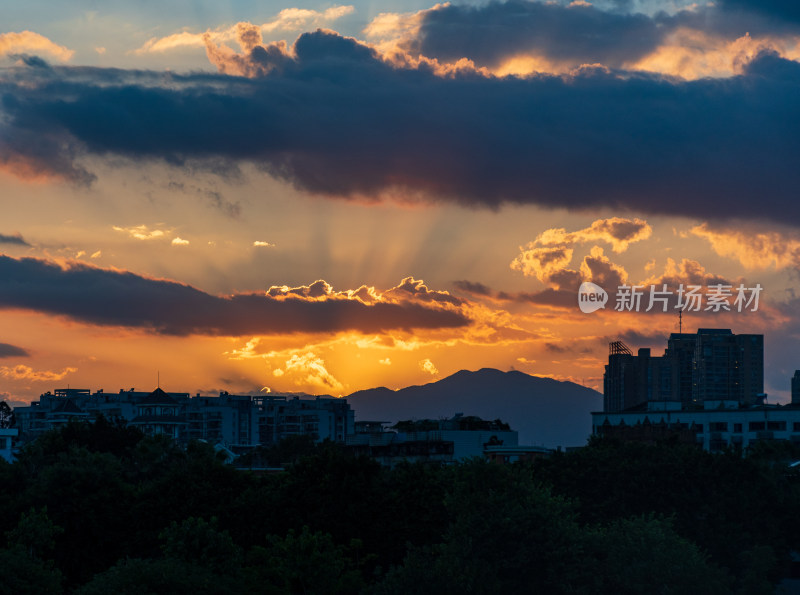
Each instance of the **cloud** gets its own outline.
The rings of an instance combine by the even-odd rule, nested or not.
[[[391,359],[387,357],[378,361],[379,364],[383,365],[388,366],[392,365]]]
[[[544,344],[545,350],[552,353],[559,354],[567,353],[573,351],[569,348],[555,343],[548,342]]]
[[[473,282],[466,280],[452,281],[454,286],[461,290],[474,295],[483,296],[491,296],[492,292],[491,288],[484,284],[479,282]]]
[[[183,239],[179,237],[174,237],[171,242],[171,245],[176,246],[186,246],[190,244],[190,241],[188,240]]]
[[[727,11],[738,11],[751,12],[763,15],[779,22],[788,22],[800,25],[800,6],[793,2],[786,2],[782,0],[719,0],[720,8]]]
[[[253,246],[256,247],[275,247],[275,244],[269,242],[257,240],[253,242]]]
[[[563,246],[555,247],[538,247],[532,242],[527,249],[523,249],[520,255],[510,265],[512,269],[521,271],[525,276],[533,276],[544,282],[548,282],[552,276],[566,268],[571,262],[574,250]]]
[[[393,329],[426,329],[466,327],[471,319],[453,304],[439,302],[415,295],[379,297],[374,303],[367,304],[351,292],[335,292],[324,280],[311,285],[307,293],[286,291],[275,294],[251,293],[222,296],[211,295],[190,286],[167,280],[150,279],[128,272],[101,268],[78,262],[71,262],[62,266],[45,260],[29,258],[17,259],[0,255],[0,308],[17,308],[58,316],[92,325],[130,327],[163,334],[229,336],[289,333],[329,333],[349,330],[372,333]]]
[[[539,72],[564,74],[588,64],[614,69],[654,71],[661,74],[694,78],[740,74],[742,65],[763,50],[772,50],[787,58],[798,59],[798,23],[785,19],[783,10],[766,10],[756,2],[692,4],[668,11],[662,3],[649,16],[639,11],[606,9],[584,2],[562,3],[509,0],[476,6],[443,4],[413,13],[384,13],[377,16],[363,31],[390,59],[408,60],[409,56],[452,63],[458,60],[467,60],[498,75],[529,75]]]
[[[77,368],[71,367],[66,367],[60,372],[45,370],[38,371],[28,366],[22,365],[18,365],[13,367],[0,366],[0,376],[12,380],[25,380],[37,382],[49,382],[61,380],[66,376],[77,371]]]
[[[438,370],[430,359],[426,357],[426,359],[420,361],[419,364],[420,369],[427,373],[432,374],[430,375],[435,375],[440,374]]]
[[[10,344],[4,343],[0,343],[0,358],[17,357],[29,357],[30,355],[25,349]]]
[[[592,281],[601,285],[616,286],[627,280],[627,274],[622,267],[613,264],[604,254],[604,250],[599,246],[594,246],[581,263],[579,271],[567,268],[571,263],[574,251],[573,246],[580,243],[602,241],[611,245],[614,252],[624,252],[631,243],[648,239],[652,233],[651,227],[643,220],[614,217],[594,221],[589,227],[573,232],[568,232],[563,228],[549,229],[539,234],[534,241],[528,243],[526,247],[520,247],[521,253],[510,265],[512,269],[521,271],[524,275],[533,277],[556,288],[576,290],[582,281]]]
[[[249,50],[262,43],[261,35],[278,31],[298,31],[330,23],[354,12],[354,6],[347,6],[333,6],[323,11],[295,8],[282,9],[272,20],[260,25],[242,22],[230,27],[226,27],[199,33],[184,31],[160,38],[153,37],[132,53],[136,54],[158,53],[187,48],[205,48],[207,43],[222,44],[236,40],[242,49]]]
[[[613,337],[602,338],[605,345],[615,340],[620,340],[632,347],[650,346],[662,350],[666,348],[669,332],[661,332],[657,331],[651,332],[644,332],[634,329],[629,329],[619,333]]]
[[[580,267],[581,279],[585,281],[591,281],[603,287],[612,288],[616,288],[624,284],[628,281],[628,274],[624,268],[611,262],[605,255],[603,249],[598,246],[593,246],[589,254],[585,257]]]
[[[426,286],[422,280],[418,280],[412,277],[406,277],[396,286],[382,292],[371,286],[362,286],[355,290],[334,291],[333,287],[327,282],[323,280],[318,280],[311,284],[306,286],[291,287],[287,286],[271,286],[267,291],[268,296],[276,298],[291,296],[299,296],[309,299],[354,299],[366,304],[373,304],[377,302],[401,304],[411,302],[432,302],[447,306],[458,307],[467,304],[464,300],[457,298],[446,291],[432,290]]]
[[[68,61],[75,52],[63,46],[58,45],[42,35],[27,30],[20,32],[12,32],[0,34],[0,56],[30,53],[43,53],[62,62]]]
[[[116,156],[138,161],[156,160],[224,173],[247,161],[305,191],[325,196],[379,199],[389,197],[495,208],[508,202],[574,210],[606,208],[638,213],[680,215],[708,220],[743,218],[800,223],[800,207],[795,199],[800,177],[795,139],[800,133],[795,99],[800,88],[800,65],[771,53],[759,53],[735,78],[686,81],[658,75],[587,67],[562,76],[494,77],[466,67],[439,74],[429,62],[397,66],[385,61],[375,49],[328,31],[302,34],[292,47],[256,46],[248,53],[238,54],[255,79],[196,73],[187,75],[63,67],[14,69],[0,83],[4,99],[0,127],[0,164],[25,163],[23,174],[60,176],[78,183],[91,183],[93,174],[86,169],[85,156]]]
[[[143,224],[143,225],[128,227],[112,226],[112,229],[119,232],[128,234],[131,238],[145,241],[159,239],[165,239],[171,232],[171,230],[157,229],[150,230],[148,226]]]
[[[369,39],[393,40],[402,50],[450,62],[466,57],[481,66],[499,69],[515,58],[525,56],[538,59],[538,65],[546,65],[550,68],[570,68],[584,64],[601,63],[608,66],[619,67],[654,50],[663,35],[663,30],[654,19],[644,15],[606,12],[585,3],[558,4],[511,0],[504,2],[493,2],[480,6],[441,4],[421,12],[402,15],[381,14],[364,30]]]
[[[678,264],[673,258],[667,258],[663,273],[660,275],[652,277],[643,281],[640,285],[655,285],[660,286],[665,284],[674,289],[681,285],[697,285],[703,287],[720,284],[727,285],[733,285],[733,281],[711,273],[706,272],[705,268],[696,260],[683,258]]]
[[[790,237],[778,232],[752,232],[730,229],[713,229],[705,223],[694,227],[690,230],[692,234],[708,241],[714,251],[721,256],[736,259],[746,268],[751,270],[772,268],[779,269],[800,267],[800,239]]]
[[[4,234],[0,234],[0,244],[6,244],[17,245],[21,246],[30,247],[30,244],[18,233],[9,235]]]
[[[616,217],[595,220],[589,227],[569,233],[563,228],[553,228],[540,233],[534,241],[529,243],[529,247],[542,246],[572,246],[579,243],[595,242],[600,241],[610,244],[614,252],[620,253],[625,251],[631,243],[646,240],[652,235],[652,229],[646,221],[637,218],[631,219]]]
[[[277,369],[273,371],[274,375],[279,376],[289,375],[297,377],[296,383],[299,385],[313,385],[328,390],[339,392],[344,390],[344,386],[327,370],[324,360],[316,355],[312,350],[301,354],[298,353],[294,354],[286,361],[283,369]]]
[[[403,301],[410,298],[424,302],[436,302],[456,305],[461,305],[465,302],[446,291],[436,290],[432,290],[426,286],[422,280],[418,280],[413,277],[406,277],[396,286],[386,291],[384,295],[390,299],[394,298]]]

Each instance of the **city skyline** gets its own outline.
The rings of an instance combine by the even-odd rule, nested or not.
[[[79,2],[61,6],[41,0],[6,8],[0,45],[0,399],[27,403],[55,386],[153,387],[157,384],[205,393],[301,392],[339,396],[380,385],[395,389],[442,379],[462,369],[512,369],[602,389],[608,342],[618,340],[659,353],[670,333],[717,327],[764,335],[764,389],[772,402],[789,402],[791,376],[800,366],[800,320],[795,287],[800,259],[796,101],[800,76],[800,19],[795,10],[746,0],[726,0],[703,6],[680,2],[471,3],[456,5],[404,1],[347,4],[218,2],[141,4]],[[621,286],[731,288],[730,311],[684,311],[680,324],[675,301],[644,311],[616,311]],[[578,286],[591,280],[611,294],[605,308],[586,314],[578,308]],[[760,288],[758,307],[736,310],[737,288]]]

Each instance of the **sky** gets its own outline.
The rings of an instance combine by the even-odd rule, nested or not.
[[[491,367],[575,382],[600,390],[610,340],[662,354],[669,333],[716,327],[765,335],[765,388],[771,403],[788,401],[790,376],[800,367],[800,297],[795,292],[800,266],[800,7],[779,0],[545,2],[513,1],[436,4],[403,0],[346,4],[187,0],[29,2],[3,6],[0,36],[0,398],[24,403],[53,388],[154,389],[207,394],[267,391],[341,395],[376,386],[397,388],[434,381],[460,370]],[[589,281],[609,292],[606,307],[590,313],[579,309],[578,288]],[[640,307],[626,297],[633,286],[642,294]],[[680,288],[701,296],[699,303],[680,298]]]

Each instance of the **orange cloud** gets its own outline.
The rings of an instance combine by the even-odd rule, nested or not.
[[[77,368],[71,367],[64,368],[61,372],[57,372],[46,370],[37,370],[25,365],[19,365],[11,367],[4,366],[0,367],[0,376],[12,380],[25,380],[37,382],[48,382],[57,381],[62,379],[69,374],[77,372]]]
[[[749,233],[737,230],[724,229],[718,230],[711,229],[708,224],[704,223],[694,227],[690,230],[692,234],[708,241],[714,251],[719,255],[737,260],[746,268],[752,270],[774,268],[775,270],[800,266],[800,239],[789,237],[777,232],[769,232]]]
[[[0,34],[0,56],[27,53],[43,53],[63,62],[68,61],[74,53],[74,51],[53,42],[42,35],[26,30],[21,32],[12,32]]]
[[[151,229],[146,225],[141,225],[128,227],[112,226],[112,230],[128,234],[132,239],[143,240],[166,239],[173,230],[155,229]]]
[[[528,249],[522,249],[521,253],[510,265],[513,270],[518,270],[527,276],[533,276],[543,282],[548,282],[552,276],[566,268],[571,262],[574,250],[563,246],[555,247],[536,247],[534,242],[528,244]]]
[[[282,376],[286,375],[295,376],[297,379],[295,383],[300,386],[305,385],[312,385],[320,388],[324,390],[330,390],[338,392],[344,390],[344,385],[340,382],[327,370],[324,360],[316,355],[312,350],[304,353],[294,353],[285,363],[282,370],[280,367],[273,372],[276,376]]]
[[[271,33],[278,31],[300,31],[321,26],[353,13],[355,9],[351,4],[347,6],[333,6],[323,11],[295,8],[283,9],[271,20],[258,26],[248,22],[241,22],[232,26],[199,33],[184,31],[160,38],[153,37],[132,53],[136,54],[157,53],[186,48],[203,48],[209,44],[220,45],[237,40],[242,49],[249,52],[256,46],[262,43],[262,34]]]
[[[426,357],[426,359],[420,361],[419,364],[420,369],[431,375],[435,375],[439,374],[439,371],[430,359]]]
[[[785,58],[793,60],[800,58],[798,47],[799,38],[795,36],[780,37],[776,36],[751,37],[749,33],[734,39],[724,37],[689,28],[679,28],[666,37],[663,44],[650,54],[635,62],[627,65],[628,68],[676,76],[691,80],[709,77],[728,77],[743,73],[743,68],[762,52],[773,51]]]
[[[579,283],[586,280],[601,284],[623,282],[627,279],[627,274],[623,268],[614,264],[605,256],[602,247],[594,246],[582,262],[578,271],[567,268],[571,261],[576,244],[601,241],[610,244],[614,252],[620,253],[626,251],[630,244],[648,239],[652,234],[652,229],[645,220],[614,217],[595,221],[588,227],[569,233],[565,228],[552,228],[541,233],[525,247],[520,247],[521,253],[510,265],[513,270],[518,270],[527,276],[533,276],[541,281],[556,287],[576,288]]]
[[[652,227],[645,221],[637,218],[631,219],[614,217],[595,220],[589,227],[573,232],[568,232],[562,228],[555,228],[544,231],[531,244],[551,246],[556,245],[573,245],[579,243],[602,241],[611,245],[614,252],[619,253],[624,252],[630,244],[648,239],[652,234]]]

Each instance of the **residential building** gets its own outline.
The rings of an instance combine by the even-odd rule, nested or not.
[[[39,401],[14,409],[21,440],[28,441],[71,420],[93,420],[99,413],[112,420],[124,421],[150,435],[165,435],[182,442],[195,439],[221,445],[238,452],[260,445],[271,446],[288,436],[309,435],[317,441],[330,440],[343,443],[348,435],[353,433],[354,413],[345,399],[319,397],[307,399],[289,395],[234,395],[224,392],[215,397],[169,392],[158,388],[154,391],[121,390],[117,393],[106,393],[102,389],[92,394],[88,389],[61,389],[41,395]]]
[[[800,370],[792,380],[793,406],[766,405],[766,396],[763,392],[763,335],[747,334],[734,335],[729,329],[699,329],[696,334],[675,333],[670,336],[663,356],[652,357],[649,349],[640,349],[637,356],[633,356],[629,348],[619,341],[610,344],[609,362],[604,376],[604,411],[592,414],[594,434],[639,441],[653,442],[665,439],[699,445],[710,451],[718,451],[732,446],[746,448],[758,441],[783,439],[800,442]]]
[[[136,403],[137,415],[129,421],[129,425],[137,428],[147,435],[163,435],[177,440],[183,437],[183,432],[187,423],[185,414],[181,414],[181,406],[176,399],[169,395],[161,389],[157,389]]]
[[[605,368],[604,381],[604,412],[626,411],[652,401],[679,402],[685,407],[692,405],[702,406],[705,401],[733,400],[743,405],[758,404],[763,398],[763,335],[743,334],[735,335],[728,329],[699,329],[696,334],[671,333],[663,356],[652,356],[649,349],[639,349],[636,356],[621,340],[610,343],[608,363]]]
[[[387,422],[356,422],[354,435],[348,437],[346,444],[354,453],[374,458],[384,465],[391,467],[401,461],[418,462],[450,463],[473,457],[484,457],[488,446],[518,447],[518,433],[499,420],[488,421],[475,417],[458,414],[452,418],[445,420],[421,420],[400,422],[391,428],[386,428]]]
[[[785,440],[800,444],[800,407],[792,405],[757,405],[742,407],[738,401],[726,400],[714,401],[706,400],[701,408],[682,408],[680,402],[649,402],[642,410],[633,411],[592,413],[593,434],[597,435],[652,442],[671,438],[678,441],[696,444],[711,452],[733,447],[747,448],[760,441]]]
[[[310,435],[317,441],[330,440],[336,442],[345,442],[347,436],[354,433],[354,413],[345,399],[326,397],[316,397],[312,399],[305,399],[276,395],[261,395],[252,397],[258,429],[259,444],[266,446],[274,445],[289,436]]]
[[[1,458],[8,462],[12,462],[14,455],[14,446],[15,440],[18,434],[18,428],[0,428],[0,458]]]

